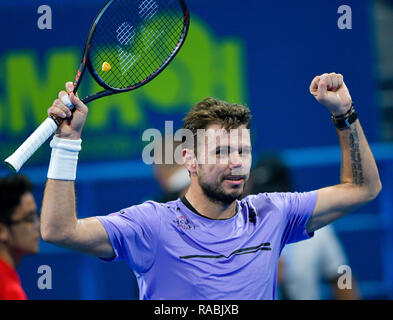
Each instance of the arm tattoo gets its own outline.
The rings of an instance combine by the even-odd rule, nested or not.
[[[363,162],[362,161],[359,148],[359,142],[358,133],[356,128],[354,128],[350,135],[349,140],[350,138],[350,152],[352,163],[352,171],[353,183],[360,186],[364,183],[363,170],[361,162]]]

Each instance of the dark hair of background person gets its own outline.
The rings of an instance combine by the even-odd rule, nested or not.
[[[3,178],[0,178],[0,222],[6,224],[11,223],[11,217],[13,213],[16,208],[20,203],[22,196],[27,193],[32,191],[33,187],[32,183],[26,177],[19,175],[15,175]]]
[[[277,156],[272,156],[268,155],[263,157],[258,161],[256,165],[251,171],[250,177],[248,181],[244,191],[244,195],[263,193],[268,192],[291,192],[291,181],[290,177],[289,170]]]

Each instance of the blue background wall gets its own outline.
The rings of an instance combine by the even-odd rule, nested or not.
[[[83,136],[83,149],[78,170],[77,189],[79,217],[103,215],[154,197],[160,192],[149,167],[141,162],[141,135],[144,129],[153,127],[163,130],[165,120],[172,120],[178,128],[183,116],[194,103],[207,96],[214,96],[229,101],[249,104],[254,117],[252,126],[255,160],[266,151],[276,151],[290,167],[295,190],[304,191],[338,183],[340,155],[336,136],[328,111],[318,104],[307,90],[314,76],[326,72],[338,72],[344,75],[366,134],[378,161],[385,190],[377,200],[334,224],[348,255],[350,264],[365,298],[393,298],[393,279],[391,267],[393,263],[392,207],[393,147],[378,140],[378,112],[375,91],[375,40],[371,14],[372,2],[364,0],[345,1],[352,9],[352,30],[339,30],[337,9],[343,1],[263,1],[245,0],[241,2],[230,0],[188,0],[191,13],[191,29],[185,45],[170,67],[151,83],[136,91],[92,103]],[[45,117],[47,109],[68,80],[73,80],[91,21],[105,1],[100,0],[68,1],[4,1],[0,2],[0,140],[0,154],[4,159],[24,140]],[[40,254],[26,258],[18,269],[28,296],[33,299],[137,299],[137,290],[132,271],[123,263],[106,264],[95,258],[57,248],[41,241]],[[21,170],[36,183],[35,195],[39,206],[41,202],[50,151],[47,143]],[[44,264],[51,266],[53,274],[53,290],[37,289],[38,267]],[[37,8],[44,3],[52,8],[53,30],[39,30]],[[82,96],[94,90],[93,81],[85,81],[81,89]],[[7,175],[4,168],[0,175]]]

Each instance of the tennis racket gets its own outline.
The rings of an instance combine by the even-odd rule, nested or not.
[[[184,0],[109,0],[99,13],[91,27],[86,42],[82,60],[76,75],[74,83],[74,94],[77,91],[87,68],[94,79],[104,90],[81,99],[85,104],[97,99],[107,96],[136,89],[144,85],[153,79],[166,68],[181,48],[187,36],[190,18],[188,9]],[[17,173],[23,165],[49,137],[53,135],[64,120],[54,115],[50,115],[12,155],[5,160],[6,165]],[[74,107],[67,95],[62,97],[63,103],[72,110]]]

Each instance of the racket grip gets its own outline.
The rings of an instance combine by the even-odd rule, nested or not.
[[[54,134],[58,127],[55,121],[51,118],[47,118],[26,140],[11,156],[4,160],[8,167],[17,172],[18,172],[23,165],[38,149],[48,138]]]
[[[11,169],[17,173],[23,165],[39,148],[48,138],[54,134],[58,127],[62,123],[62,119],[58,119],[56,116],[58,122],[56,122],[54,118],[48,117],[30,136],[11,156],[4,160],[5,164]],[[64,95],[61,99],[64,104],[70,109],[72,110],[74,107],[68,95]]]

